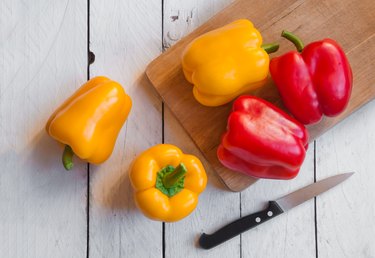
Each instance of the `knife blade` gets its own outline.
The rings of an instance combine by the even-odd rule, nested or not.
[[[344,181],[355,173],[353,172],[335,175],[309,185],[293,192],[274,201],[269,201],[269,204],[267,208],[261,211],[243,217],[223,227],[212,234],[207,234],[203,233],[199,239],[199,245],[205,249],[210,249],[234,237],[271,219],[285,212],[318,195],[323,193]]]

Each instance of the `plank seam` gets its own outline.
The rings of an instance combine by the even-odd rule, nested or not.
[[[162,52],[166,51],[165,50],[164,39],[164,0],[161,0],[161,44]],[[165,231],[165,224],[166,223],[162,222],[162,257],[165,258],[166,256],[166,250]],[[164,101],[162,101],[162,142],[164,145],[165,141],[165,135],[164,116]]]
[[[242,194],[240,191],[239,195],[239,199],[240,205],[239,204],[240,208],[239,206],[240,214],[240,218],[242,218]],[[242,258],[242,232],[240,235],[240,258]]]
[[[86,251],[86,258],[89,258],[90,237],[90,165],[91,164],[87,163],[87,192],[86,213],[86,244],[87,242]],[[92,64],[94,60],[92,58],[93,54],[90,50],[90,0],[87,0],[87,80],[91,79],[90,78],[90,68],[91,62]]]
[[[317,233],[318,235],[317,226],[317,197],[314,197],[314,222],[315,240],[315,253],[316,258],[318,258],[318,244]],[[316,166],[317,168],[316,161],[316,140],[314,140],[314,184],[316,181]]]
[[[165,242],[166,242],[165,239],[165,222],[162,222],[162,257],[165,258],[166,245]],[[162,142],[164,145],[164,102],[162,102]],[[163,3],[163,0],[162,1]]]

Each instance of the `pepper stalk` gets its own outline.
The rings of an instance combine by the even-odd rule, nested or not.
[[[183,163],[180,163],[175,169],[173,166],[169,165],[161,169],[157,174],[157,178],[155,187],[169,197],[172,197],[178,193],[184,188],[184,184],[185,176],[187,172],[187,169]]]
[[[276,52],[279,48],[279,44],[277,43],[270,43],[266,44],[262,44],[261,47],[262,48],[269,54],[272,53]]]
[[[171,188],[185,176],[187,172],[187,170],[184,164],[182,163],[180,163],[173,171],[165,176],[162,181],[164,186],[167,188]]]
[[[64,168],[68,171],[72,169],[74,165],[73,160],[74,153],[72,149],[69,145],[65,145],[64,152],[63,151],[62,161]]]
[[[301,39],[297,36],[291,32],[284,30],[283,30],[281,34],[281,36],[287,39],[293,43],[296,47],[298,52],[302,52],[304,45]]]

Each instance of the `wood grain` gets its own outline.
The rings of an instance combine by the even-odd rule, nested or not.
[[[314,201],[313,199],[305,203],[260,226],[254,230],[242,234],[242,258],[259,257],[293,257],[316,258],[315,242]],[[305,161],[300,171],[300,175],[293,180],[286,181],[270,180],[260,180],[257,183],[241,192],[241,210],[242,216],[264,209],[269,200],[275,200],[293,191],[301,188],[314,182],[314,146],[311,146],[307,153]]]
[[[90,167],[90,235],[89,257],[162,257],[162,223],[150,220],[141,214],[134,204],[133,190],[129,181],[128,172],[131,162],[135,157],[146,149],[162,141],[162,129],[161,100],[155,96],[153,90],[144,74],[146,64],[161,52],[161,36],[162,32],[161,19],[161,2],[157,0],[133,0],[129,1],[115,0],[106,1],[94,0],[90,2],[90,23],[91,27],[90,50],[95,53],[96,61],[90,66],[91,76],[105,75],[121,83],[125,90],[132,98],[133,106],[127,121],[120,133],[114,150],[109,160],[97,167],[93,166]]]
[[[290,44],[280,39],[279,35],[282,29],[288,29],[298,34],[306,43],[326,37],[331,37],[339,42],[347,54],[352,65],[354,76],[354,87],[351,100],[346,111],[336,118],[325,119],[321,123],[309,127],[312,140],[320,135],[363,105],[375,97],[374,77],[373,73],[369,72],[369,67],[373,67],[375,55],[373,51],[358,51],[368,45],[375,32],[375,27],[371,22],[375,8],[375,4],[372,0],[356,1],[339,1],[331,0],[322,2],[317,0],[301,1],[292,0],[284,1],[267,1],[260,5],[255,1],[240,0],[234,3],[187,36],[181,40],[149,65],[146,72],[148,77],[165,102],[227,186],[233,191],[241,191],[257,180],[225,169],[216,158],[216,149],[226,125],[226,120],[231,108],[230,104],[216,108],[204,107],[194,100],[190,84],[185,80],[181,69],[180,60],[181,52],[190,41],[203,33],[224,25],[238,18],[247,18],[252,20],[262,33],[265,42],[281,41],[282,45],[278,53],[281,54],[293,48]],[[270,81],[266,86],[252,93],[262,97],[282,107],[276,88]],[[361,62],[365,58],[370,59],[369,63]]]
[[[355,171],[354,175],[341,185],[323,195],[317,197],[317,229],[318,253],[319,257],[375,257],[375,248],[372,241],[375,237],[375,224],[372,219],[375,215],[374,187],[375,183],[375,176],[374,172],[375,162],[374,158],[375,152],[373,145],[375,141],[375,120],[373,119],[375,110],[375,102],[371,102],[363,108],[318,139],[316,143],[317,148],[316,167],[317,180],[343,172]]]
[[[86,81],[87,58],[86,51],[86,1],[21,1],[8,0],[0,2],[0,180],[0,257],[26,258],[31,257],[86,257],[86,230],[87,176],[85,163],[76,161],[74,173],[67,173],[61,163],[62,148],[45,133],[44,126],[52,111],[80,85]]]
[[[342,172],[352,171],[356,172],[351,178],[335,189],[317,198],[317,235],[319,250],[318,257],[374,257],[375,253],[373,242],[375,238],[375,224],[372,219],[375,213],[375,206],[373,190],[375,183],[374,169],[375,165],[375,151],[374,147],[375,139],[375,122],[374,118],[375,102],[373,101],[317,140],[316,144],[317,148],[316,166],[317,180]],[[353,54],[358,54],[362,50],[368,48],[369,51],[374,51],[375,37],[371,37],[360,47],[353,50]],[[364,56],[361,62],[368,65],[367,69],[357,75],[360,79],[375,68],[372,64],[371,56]]]
[[[202,194],[196,211],[187,218],[177,223],[165,224],[163,232],[162,223],[146,220],[134,206],[132,192],[128,182],[127,169],[133,157],[146,148],[162,141],[161,101],[153,95],[152,87],[143,73],[147,63],[162,51],[162,14],[161,1],[103,1],[91,0],[91,49],[96,55],[96,61],[91,67],[91,76],[102,74],[120,81],[136,103],[127,123],[121,132],[111,159],[99,167],[90,166],[90,206],[87,210],[87,164],[76,159],[74,172],[66,173],[61,164],[61,147],[44,133],[44,125],[52,110],[87,80],[87,1],[4,1],[0,2],[0,244],[0,257],[30,258],[35,257],[242,257],[375,257],[375,251],[373,243],[375,226],[371,219],[375,216],[373,188],[374,182],[375,102],[369,104],[316,140],[316,148],[311,144],[304,164],[298,178],[290,181],[262,180],[238,194],[224,191],[208,162],[202,159],[210,176],[207,190]],[[254,2],[254,10],[265,13],[264,24],[257,24],[262,30],[274,26],[281,30],[287,25],[300,34],[308,27],[312,26],[310,39],[319,39],[321,26],[331,26],[330,35],[337,37],[341,32],[334,23],[347,27],[352,36],[362,38],[363,42],[357,46],[351,45],[351,35],[340,36],[353,65],[364,67],[355,72],[355,81],[374,86],[374,77],[368,76],[374,69],[373,56],[367,53],[374,53],[375,36],[363,32],[360,24],[367,22],[370,27],[374,24],[373,16],[360,15],[354,20],[348,20],[346,3],[356,15],[366,8],[373,13],[373,6],[367,1],[283,1]],[[231,220],[263,208],[264,202],[281,196],[312,182],[315,169],[317,180],[342,172],[356,171],[355,175],[342,185],[316,198],[316,209],[312,200],[265,224],[210,251],[200,250],[195,244],[200,232],[210,233]],[[225,6],[231,0],[164,0],[164,47],[172,46],[183,36],[204,22],[217,11]],[[165,107],[164,122],[165,141],[178,145],[186,152],[202,157],[197,148],[171,112]],[[89,235],[87,239],[87,211],[90,216]],[[358,92],[364,98],[373,91]],[[278,11],[271,8],[272,3],[281,6]],[[283,51],[290,47],[283,40]],[[173,22],[172,15],[180,18]],[[308,16],[310,24],[304,24]]]

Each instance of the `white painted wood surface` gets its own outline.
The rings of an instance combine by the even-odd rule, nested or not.
[[[62,148],[47,136],[44,129],[45,124],[53,109],[72,93],[78,85],[86,81],[86,1],[19,1],[7,0],[0,2],[0,175],[0,257],[84,257],[86,252],[86,203],[87,181],[85,164],[77,164],[74,173],[66,173],[61,165]]]
[[[144,71],[147,64],[161,52],[161,30],[162,8],[159,0],[145,1],[134,0],[128,1],[109,0],[111,1],[91,0],[90,5],[90,50],[95,53],[96,59],[90,70],[92,76],[105,75],[121,83],[134,102],[127,122],[120,134],[113,155],[105,164],[91,169],[90,230],[89,238],[90,242],[89,257],[162,257],[162,224],[147,219],[136,209],[128,176],[128,168],[133,158],[144,150],[162,141],[162,128],[161,101],[153,94],[151,86],[145,76]]]
[[[374,146],[375,140],[375,102],[373,101],[337,126],[334,130],[328,132],[317,140],[317,167],[317,180],[330,176],[342,171],[352,171],[356,172],[349,181],[345,182],[327,194],[317,197],[317,220],[319,257],[375,257],[375,225],[374,221],[375,215],[375,197],[374,193],[375,179],[375,150]]]
[[[231,0],[188,1],[174,0],[43,1],[4,0],[0,4],[0,164],[0,257],[244,257],[375,257],[375,224],[371,221],[375,216],[374,174],[375,136],[375,104],[371,103],[316,141],[316,148],[311,144],[306,160],[298,178],[286,182],[262,180],[240,194],[226,191],[181,127],[166,107],[163,114],[162,104],[144,75],[145,66],[160,53],[227,5]],[[45,134],[44,125],[52,110],[57,106],[87,79],[87,52],[88,28],[91,48],[97,59],[90,67],[90,76],[105,75],[121,83],[133,100],[133,108],[127,123],[122,130],[111,158],[101,166],[90,166],[90,182],[87,186],[87,164],[77,161],[74,172],[66,173],[60,163],[61,147]],[[201,195],[197,209],[191,216],[177,223],[165,224],[148,220],[136,210],[127,174],[130,163],[135,156],[152,145],[163,141],[178,145],[187,153],[192,153],[202,158],[209,175],[207,190]],[[263,208],[267,200],[274,199],[314,181],[314,168],[317,180],[345,171],[357,171],[353,177],[338,188],[318,197],[315,204],[313,200],[210,251],[197,248],[196,241],[201,232],[209,233],[230,221]],[[90,205],[86,211],[88,186]]]

